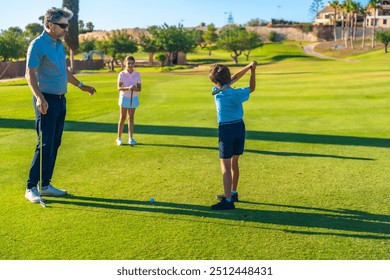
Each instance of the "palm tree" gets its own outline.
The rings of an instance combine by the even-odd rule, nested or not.
[[[346,12],[345,32],[344,37],[345,47],[348,48],[348,42],[350,38],[350,30],[353,14],[353,4],[352,0],[345,0],[343,4],[345,12]],[[353,49],[353,45],[351,41],[351,43]]]
[[[356,37],[357,20],[360,13],[361,7],[360,3],[359,3],[352,0],[350,1],[351,9],[351,20],[350,24],[351,28],[351,34],[350,38],[351,44],[351,48],[354,48],[354,44]]]
[[[364,48],[365,42],[366,32],[367,20],[367,16],[370,15],[369,8],[367,4],[366,7],[363,8],[361,5],[361,8],[360,13],[364,15],[363,29],[362,36],[362,43],[361,47]]]
[[[341,14],[341,40],[344,40],[345,34],[345,28],[346,24],[345,23],[346,19],[345,12],[345,0],[344,2],[339,4],[339,10]]]
[[[353,38],[354,42],[356,39],[356,35],[357,23],[359,15],[363,14],[362,13],[361,11],[363,10],[362,5],[358,2],[354,2],[354,15],[355,13],[354,20],[353,34]]]
[[[374,10],[374,20],[373,25],[372,42],[371,47],[374,48],[375,46],[375,37],[377,21],[377,17],[376,19],[378,9],[380,9],[381,5],[381,1],[379,0],[369,0],[368,4],[367,5],[369,8]]]
[[[340,4],[338,0],[333,0],[335,1],[330,2],[330,6],[334,9],[334,16],[333,20],[334,22],[333,21],[334,27],[334,39],[336,43],[337,39],[337,9],[338,9]]]

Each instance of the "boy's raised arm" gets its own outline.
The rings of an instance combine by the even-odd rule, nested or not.
[[[243,68],[238,72],[233,75],[231,80],[231,84],[235,83],[236,82],[244,76],[247,71],[253,68],[256,68],[257,63],[256,61],[252,61],[252,62]]]

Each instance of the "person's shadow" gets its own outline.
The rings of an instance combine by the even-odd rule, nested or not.
[[[301,206],[263,203],[244,201],[236,202],[236,209],[228,211],[212,211],[209,206],[159,201],[153,203],[146,201],[124,199],[91,197],[81,196],[70,195],[48,201],[47,204],[51,206],[70,205],[79,206],[80,210],[93,209],[92,211],[117,210],[133,212],[165,213],[163,214],[172,215],[172,218],[184,219],[183,217],[194,218],[200,218],[199,222],[204,222],[203,217],[215,219],[206,221],[218,223],[221,220],[252,222],[246,226],[250,226],[264,228],[268,225],[276,225],[280,226],[278,230],[290,233],[301,234],[330,235],[345,237],[350,237],[368,239],[375,239],[390,240],[390,216],[346,209],[329,209]],[[292,230],[290,226],[300,227],[305,229]],[[260,209],[251,209],[245,207],[247,206],[255,206]]]

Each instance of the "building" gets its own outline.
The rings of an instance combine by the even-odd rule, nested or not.
[[[334,18],[335,12],[334,8],[330,6],[330,3],[328,3],[328,5],[317,14],[313,24],[316,25],[334,25]],[[341,20],[340,14],[341,16],[341,14],[338,10],[336,13],[336,17],[337,21]]]
[[[365,23],[366,26],[367,27],[371,27],[375,26],[381,28],[390,28],[390,0],[385,1],[381,1],[380,8],[376,9],[370,8],[365,22],[364,22],[364,15],[358,15],[358,25],[362,26]],[[326,7],[318,13],[314,21],[313,25],[334,25],[335,15],[335,10],[329,3]],[[340,27],[342,19],[346,17],[345,16],[341,10],[337,9],[336,14],[336,21],[339,22],[338,25]]]
[[[381,1],[381,5],[379,9],[376,9],[376,12],[372,7],[369,11],[371,15],[367,16],[366,26],[371,27],[375,26],[381,28],[390,28],[390,1]]]

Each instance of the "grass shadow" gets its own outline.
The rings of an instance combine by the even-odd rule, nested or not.
[[[372,147],[385,148],[390,148],[390,139],[384,138],[361,137],[353,136],[346,136],[311,134],[303,133],[283,132],[261,131],[255,131],[247,130],[246,140],[253,140],[300,143],[321,144],[355,146]],[[162,125],[150,125],[136,124],[136,134],[166,135],[202,137],[217,137],[217,129],[213,128],[197,127],[166,126]],[[105,133],[117,133],[117,123],[111,123],[85,122],[79,121],[67,121],[65,125],[65,131],[71,131]],[[35,129],[34,120],[0,118],[0,128],[29,129]]]
[[[357,160],[372,161],[375,159],[369,158],[357,157],[353,157],[333,155],[320,154],[308,153],[286,152],[266,151],[263,150],[245,149],[245,153],[252,153],[257,154],[274,156],[291,157],[302,157],[325,158],[330,158],[348,160]],[[147,144],[139,143],[138,146],[151,146],[158,147],[177,148],[194,149],[209,150],[213,150],[218,151],[218,147],[196,146],[185,145],[173,144]]]
[[[188,216],[198,218],[210,218],[219,220],[238,221],[255,223],[257,225],[272,225],[281,226],[283,231],[287,233],[322,235],[327,235],[368,239],[390,240],[390,216],[346,209],[329,209],[301,206],[260,203],[256,203],[260,209],[252,209],[244,208],[246,202],[236,203],[236,210],[226,211],[212,211],[209,207],[201,205],[167,202],[159,202],[151,203],[147,201],[132,200],[126,199],[104,198],[69,195],[46,202],[50,205],[73,205],[79,207],[97,208],[111,210],[130,211],[154,213],[158,213],[175,216],[177,215]],[[301,228],[296,230],[288,228],[291,226]]]
[[[231,62],[231,59],[224,59],[212,58],[209,58],[205,59],[188,59],[188,63],[205,64],[213,64],[222,63]]]

